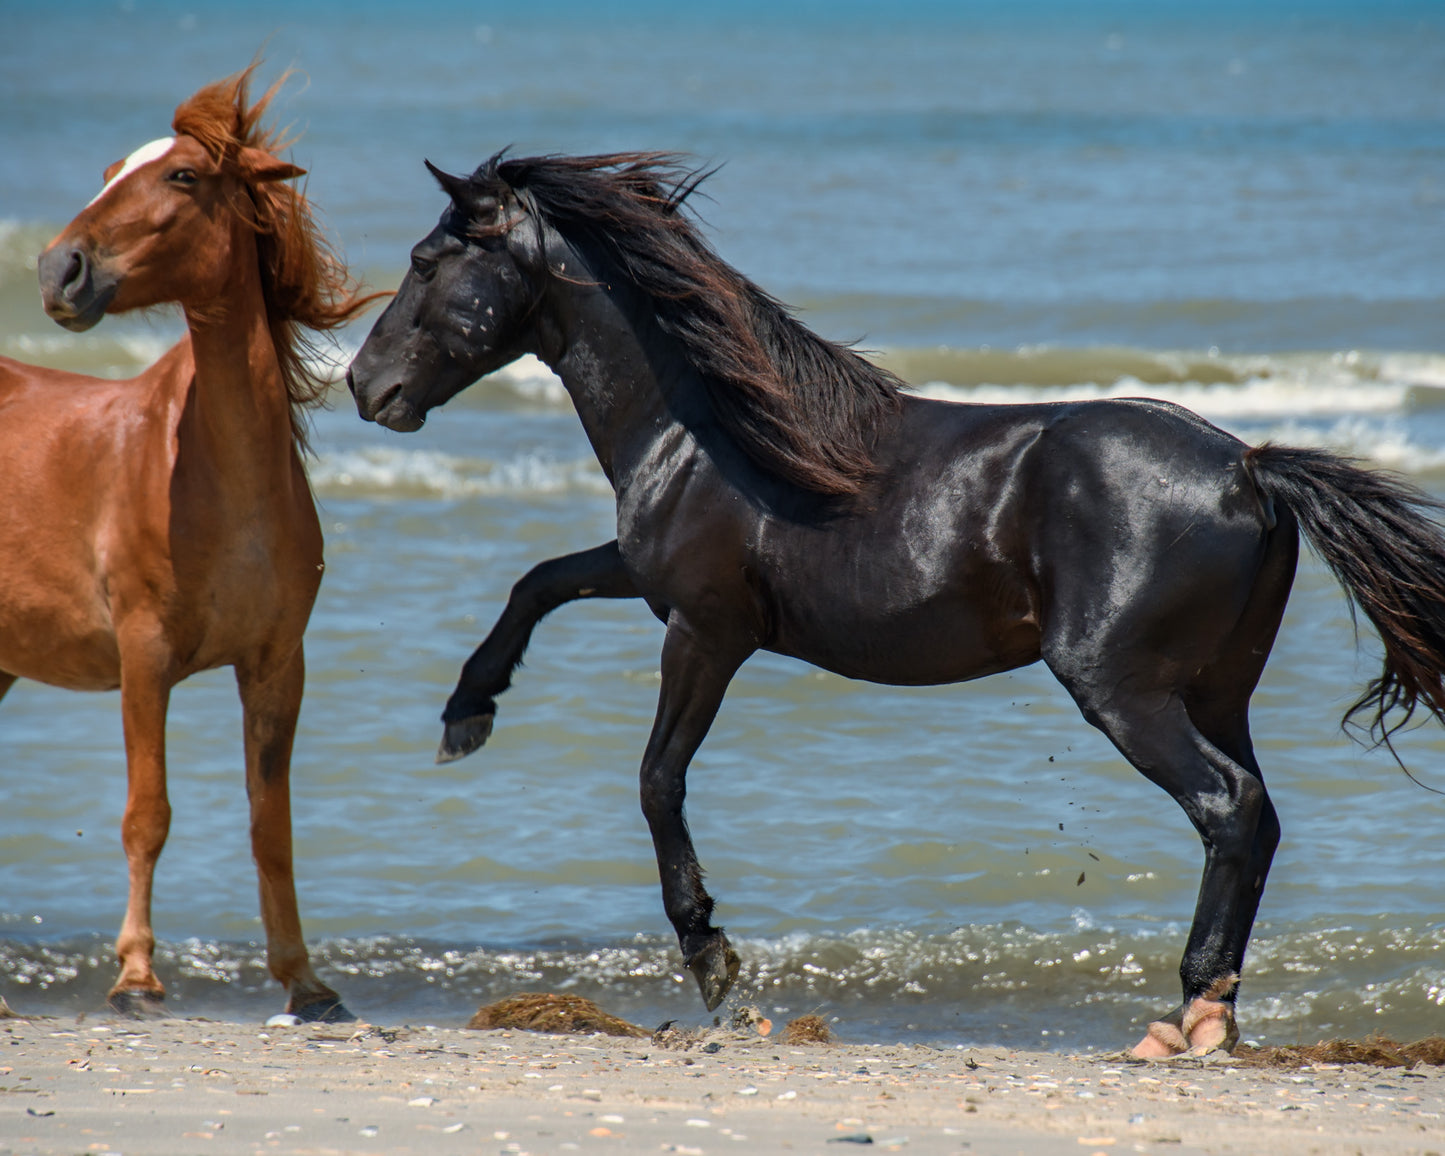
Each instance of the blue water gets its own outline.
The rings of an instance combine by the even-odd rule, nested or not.
[[[581,5],[430,4],[397,11],[383,4],[85,6],[23,12],[0,51],[0,131],[8,155],[0,180],[4,216],[42,220],[96,188],[104,161],[164,132],[177,97],[264,49],[271,63],[299,67],[310,81],[280,112],[307,132],[298,158],[312,168],[311,192],[342,231],[353,262],[392,271],[439,208],[420,158],[463,171],[509,143],[524,152],[675,148],[721,166],[704,209],[728,258],[786,299],[806,305],[848,295],[929,300],[934,309],[849,310],[837,322],[875,342],[1005,343],[1064,339],[1207,348],[1439,347],[1441,204],[1445,204],[1444,13],[1432,3],[1220,4],[1114,3],[827,5]],[[1269,341],[1269,318],[1283,320],[1282,340]],[[158,52],[166,67],[143,67]]]
[[[54,328],[37,307],[33,255],[96,192],[106,164],[167,131],[177,102],[264,48],[263,81],[297,67],[275,115],[304,133],[292,151],[334,236],[374,286],[391,287],[445,203],[420,161],[466,171],[495,151],[683,150],[717,171],[695,203],[719,252],[831,337],[858,338],[923,390],[967,401],[1156,393],[1183,402],[1245,438],[1338,446],[1445,491],[1445,9],[1429,3],[1168,3],[583,5],[134,4],[5,5],[0,52],[0,354],[102,374],[134,374],[178,334],[174,317],[114,318],[79,338]],[[370,1018],[466,1019],[477,1000],[525,986],[573,986],[642,1021],[702,1015],[663,920],[634,774],[655,703],[658,624],[632,603],[567,608],[543,625],[485,752],[448,768],[431,765],[441,703],[515,578],[536,561],[609,538],[612,499],[556,381],[532,364],[460,398],[413,436],[360,424],[343,394],[318,420],[312,469],[328,540],[328,574],[308,638],[308,694],[297,753],[298,874],[304,921],[325,973]],[[1177,998],[1174,971],[1198,880],[1199,844],[1182,815],[1087,728],[1042,668],[953,689],[875,689],[762,655],[740,674],[691,778],[690,817],[723,919],[745,952],[743,996],[771,1007],[836,1014],[843,1038],[970,1039],[1112,1045]],[[1335,728],[1375,659],[1361,657],[1333,582],[1307,559],[1255,711],[1256,740],[1286,827],[1241,1003],[1246,1034],[1292,1042],[1302,1033],[1441,1030],[1445,980],[1439,865],[1445,807]],[[124,793],[117,700],[21,684],[0,706],[0,991],[15,1007],[60,1011],[97,1007],[113,972],[106,954],[125,900],[117,826]],[[156,883],[163,974],[178,1012],[258,1017],[280,1007],[260,968],[232,678],[214,671],[177,691],[169,728],[176,825]],[[1424,729],[1401,748],[1419,775],[1439,787],[1445,739]],[[342,336],[341,362],[365,325]]]

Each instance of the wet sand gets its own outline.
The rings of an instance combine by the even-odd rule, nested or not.
[[[1294,1071],[1246,1069],[1225,1057],[1144,1063],[1113,1056],[1068,1056],[985,1047],[944,1051],[911,1044],[789,1046],[773,1038],[724,1029],[662,1047],[655,1041],[409,1026],[309,1025],[279,1028],[188,1019],[137,1024],[90,1019],[0,1020],[0,1154],[117,1153],[135,1156],[205,1153],[602,1153],[845,1152],[860,1148],[911,1153],[1445,1153],[1445,1070],[1324,1065]]]

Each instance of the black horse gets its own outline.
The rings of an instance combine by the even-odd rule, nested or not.
[[[685,774],[738,667],[758,648],[797,657],[848,677],[919,686],[967,680],[1044,660],[1093,725],[1144,775],[1170,793],[1195,825],[1206,850],[1201,892],[1181,966],[1183,1002],[1151,1026],[1136,1050],[1141,1056],[1233,1047],[1238,976],[1280,829],[1251,744],[1247,709],[1284,612],[1303,531],[1384,639],[1384,667],[1350,712],[1368,711],[1372,733],[1384,739],[1420,705],[1445,722],[1445,534],[1422,514],[1441,507],[1409,486],[1320,451],[1246,445],[1178,406],[1147,400],[1012,406],[943,403],[906,394],[895,377],[814,333],[714,253],[682,206],[702,177],[669,154],[510,158],[498,154],[467,178],[430,170],[452,200],[436,228],[412,250],[411,269],[350,368],[348,380],[363,417],[406,432],[473,381],[531,351],[563,380],[617,499],[617,540],[540,564],[518,582],[498,623],[467,663],[446,709],[440,759],[458,758],[482,745],[535,624],[571,599],[642,597],[665,624],[658,712],[641,766],[641,802],[656,848],[665,909],[710,1010],[734,983],[739,959],[718,927],[684,818]]]

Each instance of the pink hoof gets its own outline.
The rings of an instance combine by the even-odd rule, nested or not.
[[[1182,1026],[1191,1054],[1203,1055],[1216,1051],[1232,1052],[1239,1038],[1233,1005],[1219,998],[1229,992],[1238,981],[1238,976],[1229,976],[1213,985],[1210,990],[1190,1003],[1183,1018]]]
[[[1130,1050],[1133,1056],[1140,1059],[1159,1059],[1168,1058],[1182,1053],[1190,1048],[1189,1042],[1179,1027],[1167,1021],[1154,1021],[1149,1024],[1145,1036]]]
[[[1233,992],[1239,981],[1238,975],[1231,974],[1216,981],[1206,992],[1192,1000],[1182,1011],[1171,1014],[1167,1019],[1150,1023],[1145,1036],[1132,1050],[1132,1056],[1142,1059],[1163,1059],[1187,1053],[1200,1056],[1216,1051],[1232,1052],[1239,1037],[1232,1003],[1224,999]]]

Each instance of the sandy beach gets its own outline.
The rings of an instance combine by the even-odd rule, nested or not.
[[[1445,1153],[1445,1069],[1319,1065],[1293,1070],[1247,1068],[1225,1056],[1144,1063],[1113,1055],[1063,1055],[982,1047],[944,1051],[917,1045],[786,1045],[776,1038],[724,1029],[658,1041],[425,1026],[317,1025],[278,1027],[196,1020],[136,1023],[89,1018],[0,1021],[0,1155],[111,1153],[139,1156],[204,1153],[535,1153],[841,1153],[858,1148],[915,1153]]]

